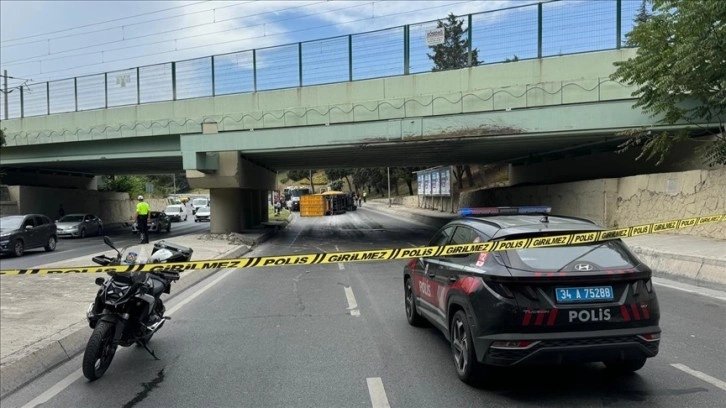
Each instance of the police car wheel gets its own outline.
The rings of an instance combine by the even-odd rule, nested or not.
[[[426,325],[425,319],[420,315],[416,309],[415,301],[411,279],[407,278],[404,285],[405,295],[405,305],[406,317],[409,324],[415,327],[421,327]]]
[[[464,312],[460,310],[456,312],[452,319],[450,328],[451,332],[451,348],[458,377],[466,383],[470,384],[474,382],[479,369],[479,365],[474,352],[472,335],[469,328],[468,321]]]
[[[82,239],[85,238],[86,234],[86,232],[85,228],[82,228],[80,231],[79,237]]]
[[[607,368],[612,371],[619,373],[631,373],[636,371],[640,369],[645,365],[647,358],[643,356],[641,357],[628,359],[621,361],[605,361],[604,363]]]

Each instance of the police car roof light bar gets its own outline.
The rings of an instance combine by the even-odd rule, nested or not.
[[[467,208],[463,208],[459,210],[459,214],[463,216],[490,215],[504,215],[527,214],[549,214],[551,211],[551,207],[543,206],[523,206],[519,207],[489,207]]]

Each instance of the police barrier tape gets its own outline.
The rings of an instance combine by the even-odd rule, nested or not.
[[[726,214],[715,215],[674,220],[614,229],[587,231],[579,233],[540,237],[453,245],[373,250],[295,255],[268,256],[230,259],[218,259],[156,264],[140,264],[113,266],[97,266],[57,268],[0,270],[0,275],[36,275],[66,273],[142,272],[163,271],[182,271],[198,269],[237,268],[250,268],[293,265],[304,265],[394,260],[499,251],[560,246],[598,242],[664,232],[701,225],[726,221]]]

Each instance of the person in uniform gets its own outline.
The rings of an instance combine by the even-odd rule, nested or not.
[[[150,215],[150,207],[148,203],[144,201],[144,197],[140,194],[138,197],[138,202],[136,208],[136,218],[138,229],[141,235],[141,244],[149,243],[148,236],[148,223]]]

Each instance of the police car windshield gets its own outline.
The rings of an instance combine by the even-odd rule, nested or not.
[[[546,270],[561,270],[576,261],[590,263],[599,267],[608,269],[633,267],[635,263],[629,254],[623,249],[622,244],[616,241],[606,241],[593,244],[570,246],[535,248],[507,251],[512,268],[537,271]]]

